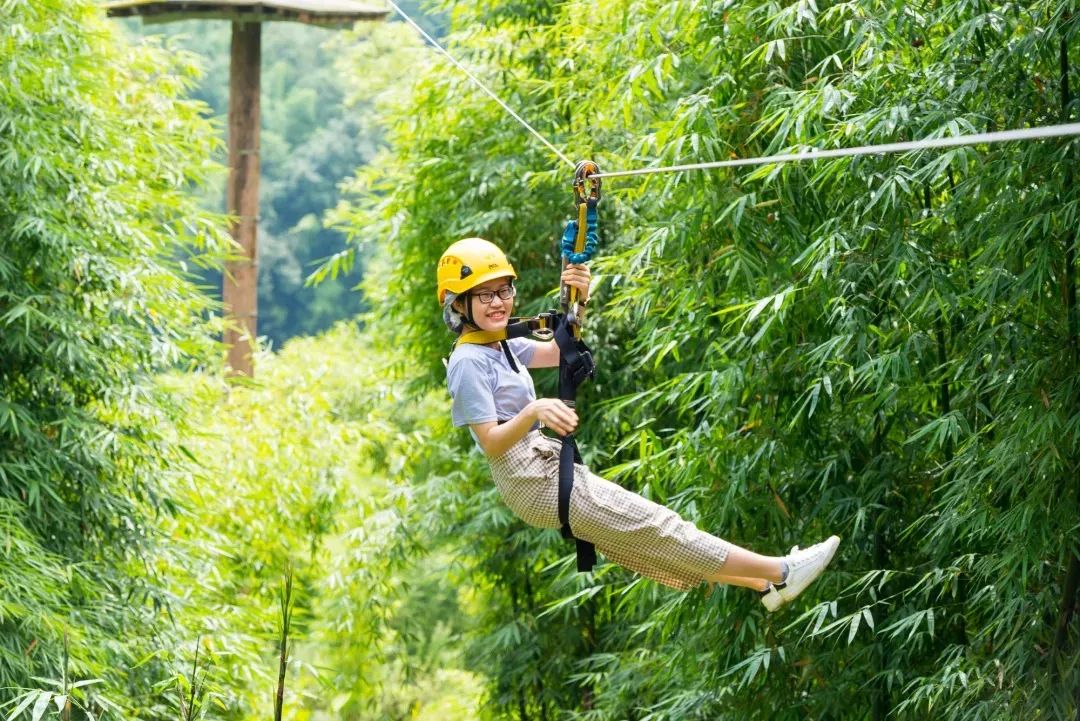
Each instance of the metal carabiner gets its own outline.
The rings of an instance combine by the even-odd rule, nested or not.
[[[582,160],[577,163],[574,176],[573,187],[576,206],[585,203],[594,206],[601,199],[601,179],[591,177],[601,171],[595,162],[588,160]]]
[[[595,216],[596,208],[601,196],[601,180],[592,176],[600,172],[598,165],[591,160],[582,160],[577,163],[574,176],[573,189],[578,215],[576,223],[576,235],[572,249],[575,254],[582,253],[586,247],[587,238],[591,237],[592,248],[589,252],[589,258],[595,250]],[[575,338],[580,338],[581,329],[584,319],[584,306],[579,304],[576,290],[561,282],[560,287],[560,304]],[[594,222],[593,234],[589,236],[587,216],[592,215]],[[562,268],[566,268],[569,249],[564,246]],[[568,235],[574,227],[572,223],[567,229]],[[568,243],[568,237],[564,235],[564,244]]]

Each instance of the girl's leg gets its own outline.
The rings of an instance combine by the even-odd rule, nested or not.
[[[718,575],[709,581],[720,584],[724,584],[747,588],[762,592],[766,591],[769,585],[767,580],[760,578],[756,578],[737,576]]]
[[[731,577],[739,577],[765,580],[778,583],[783,579],[783,558],[761,555],[729,543],[729,548],[726,560],[717,572],[706,576],[706,580],[715,582],[724,583],[723,579]]]

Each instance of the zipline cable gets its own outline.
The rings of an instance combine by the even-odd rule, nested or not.
[[[740,167],[820,160],[833,158],[878,155],[1023,140],[1040,140],[1059,137],[1080,135],[1080,122],[937,138],[925,138],[920,140],[824,150],[814,149],[802,152],[747,158],[736,158],[727,160],[591,174],[589,177],[599,179],[733,167]],[[538,139],[562,161],[574,168],[576,164],[537,131],[435,40],[392,0],[385,0],[395,11],[453,64],[468,76],[472,82],[494,100],[509,114]]]
[[[1018,140],[1033,140],[1080,135],[1080,123],[1063,124],[938,138],[927,138],[921,140],[825,150],[812,150],[796,153],[671,166],[622,171],[604,172],[588,176],[594,178],[609,178],[730,167],[735,167],[818,160],[832,158],[883,154],[1004,142]]]
[[[575,163],[545,138],[474,75],[471,71],[459,62],[407,14],[392,0],[385,1],[410,25],[416,30],[430,43],[457,67],[469,77],[476,85],[494,100],[508,113],[521,124],[557,156],[571,167],[575,167]]]

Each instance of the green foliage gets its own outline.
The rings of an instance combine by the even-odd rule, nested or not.
[[[305,282],[317,265],[343,247],[342,233],[322,223],[323,214],[338,203],[337,185],[374,154],[381,135],[363,105],[344,103],[345,79],[335,66],[335,57],[340,51],[339,32],[288,21],[263,24],[261,83],[261,153],[259,253],[259,332],[277,347],[291,336],[316,333],[329,327],[334,321],[354,316],[363,308],[362,297],[352,291],[363,271],[360,266],[343,277],[314,286]],[[231,25],[226,21],[192,20],[161,25],[143,25],[138,21],[129,21],[128,30],[147,36],[161,36],[169,47],[196,53],[205,72],[191,94],[207,103],[221,133],[222,147],[215,160],[227,164],[226,150]],[[200,191],[204,207],[224,211],[224,175]],[[205,272],[201,279],[209,295],[220,298],[221,273]]]
[[[607,566],[593,578],[578,578],[557,535],[524,528],[502,507],[461,431],[431,437],[433,448],[453,447],[466,462],[422,469],[408,523],[433,538],[456,540],[459,561],[483,596],[469,659],[487,678],[490,717],[611,719],[1056,718],[1075,715],[1079,688],[1077,599],[1080,325],[1076,307],[1077,143],[1056,141],[709,173],[666,175],[609,183],[601,217],[604,249],[590,337],[601,361],[601,374],[582,399],[586,456],[593,466],[741,545],[775,553],[835,531],[846,538],[832,571],[792,611],[770,618],[746,592],[671,594]],[[493,1],[447,5],[451,49],[557,145],[608,170],[1055,123],[1076,117],[1078,24],[1075,3],[897,5],[870,0],[830,4],[641,0],[525,4]],[[360,244],[381,240],[388,261],[367,277],[366,293],[386,322],[380,337],[422,370],[419,388],[439,388],[448,340],[433,302],[433,267],[444,246],[459,237],[479,234],[502,244],[519,270],[526,313],[543,308],[557,277],[556,239],[569,212],[569,171],[445,61],[429,52],[406,79],[412,94],[384,111],[391,151],[358,176],[342,221]]]
[[[401,515],[408,502],[402,474],[432,464],[426,439],[447,433],[438,397],[419,403],[394,387],[408,380],[396,358],[385,358],[353,324],[260,359],[260,381],[231,386],[212,370],[220,363],[214,305],[197,291],[187,263],[213,272],[226,245],[217,218],[197,209],[197,194],[221,173],[211,160],[220,150],[202,102],[179,100],[198,81],[191,56],[152,40],[129,47],[86,2],[4,3],[0,53],[9,80],[0,86],[0,329],[0,713],[6,719],[263,718],[272,708],[278,654],[276,624],[287,620],[290,639],[282,717],[471,719],[482,682],[462,667],[459,639],[468,623],[469,591],[445,585],[446,555],[402,532]],[[341,97],[306,96],[300,86],[279,121],[296,121],[288,132],[303,133],[311,123],[332,123]],[[343,175],[359,162],[323,138],[317,151]],[[280,618],[280,588],[287,568],[296,576],[287,619]],[[297,43],[295,66],[307,62],[312,46]],[[294,66],[270,73],[289,86]],[[290,189],[306,183],[297,171]]]
[[[468,598],[446,584],[445,561],[434,547],[402,533],[401,512],[409,503],[403,474],[428,461],[427,443],[433,428],[446,432],[437,397],[421,403],[396,391],[402,370],[393,358],[384,358],[355,324],[340,324],[320,338],[291,340],[279,353],[261,355],[259,381],[231,387],[215,374],[170,376],[162,381],[188,402],[192,431],[179,440],[199,464],[188,477],[179,478],[166,489],[180,510],[162,529],[175,543],[162,547],[155,564],[169,573],[172,609],[183,634],[181,649],[198,642],[213,657],[205,687],[214,690],[214,718],[257,719],[269,714],[278,663],[282,580],[288,571],[293,577],[289,659],[284,687],[283,718],[344,717],[356,719],[417,718],[468,719],[478,690],[476,677],[462,669],[457,646],[465,622],[461,608]]]
[[[118,41],[92,6],[72,0],[8,1],[0,31],[0,329],[0,712],[7,718],[252,718],[269,716],[277,665],[281,583],[288,568],[293,580],[283,718],[475,718],[555,719],[1063,718],[1077,713],[1078,666],[1080,322],[1076,306],[1077,142],[1061,141],[609,182],[602,212],[604,250],[589,336],[603,365],[582,399],[586,457],[595,468],[740,544],[775,553],[835,531],[846,539],[834,568],[791,609],[768,617],[752,595],[734,588],[672,593],[609,564],[583,578],[558,533],[526,528],[503,506],[469,437],[449,424],[441,363],[450,343],[433,302],[433,263],[449,240],[478,233],[504,244],[521,272],[526,313],[552,305],[557,239],[569,212],[569,171],[399,23],[342,34],[336,47],[351,88],[299,83],[295,65],[317,51],[302,43],[266,76],[281,109],[266,137],[267,158],[299,163],[278,175],[289,230],[323,230],[289,203],[300,188],[334,198],[322,180],[342,171],[330,142],[301,139],[312,124],[333,128],[338,99],[379,108],[390,146],[349,185],[353,200],[334,215],[363,259],[370,316],[260,358],[260,379],[236,385],[190,365],[216,363],[209,304],[172,258],[186,255],[211,268],[221,246],[213,217],[197,211],[189,188],[206,181],[215,145],[200,103],[177,100],[195,82],[189,56]],[[1076,118],[1077,9],[1072,3],[895,5],[869,0],[828,5],[654,0],[485,2],[445,4],[452,49],[563,149],[620,168],[1049,123]],[[324,274],[349,269],[350,254],[339,255]]]
[[[161,673],[159,665],[136,663],[153,648],[162,585],[142,568],[152,546],[157,516],[170,512],[174,504],[161,491],[161,480],[178,470],[182,456],[165,435],[184,420],[170,396],[158,392],[151,381],[154,372],[216,357],[204,318],[212,309],[172,258],[179,250],[208,265],[223,246],[213,218],[195,209],[187,190],[206,176],[213,144],[198,103],[180,99],[194,78],[190,57],[167,54],[152,46],[131,47],[119,42],[92,3],[73,0],[13,1],[0,4],[0,61],[5,77],[0,86],[0,540],[0,708],[7,717],[40,717],[55,701],[57,713],[70,704],[79,713],[137,715],[156,702],[151,686]]]

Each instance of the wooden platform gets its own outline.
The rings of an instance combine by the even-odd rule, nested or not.
[[[108,0],[101,5],[111,17],[127,17],[140,16],[147,23],[167,22],[190,19],[220,19],[257,22],[276,21],[291,21],[319,25],[347,25],[357,21],[384,19],[390,9],[351,0]]]

